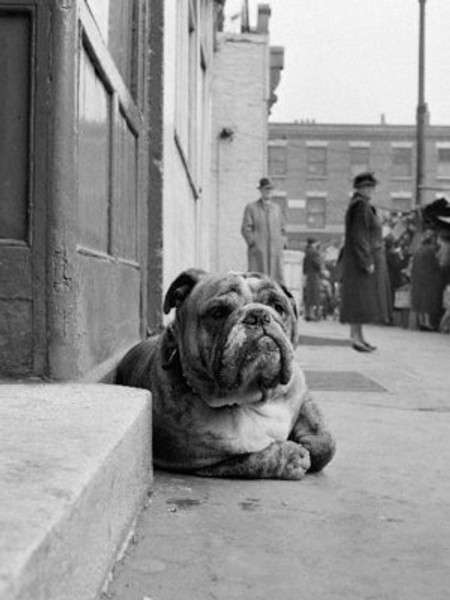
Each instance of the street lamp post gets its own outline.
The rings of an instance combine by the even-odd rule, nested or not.
[[[243,0],[242,4],[242,8],[241,31],[242,33],[251,31],[250,30],[249,13],[249,5],[248,0]]]
[[[423,204],[423,191],[425,171],[425,132],[427,109],[427,105],[425,101],[425,90],[424,92],[425,82],[425,6],[426,0],[419,0],[420,10],[419,33],[419,55],[418,78],[418,94],[417,117],[416,123],[417,127],[416,132],[416,156],[417,160],[416,167],[416,204],[418,208]]]

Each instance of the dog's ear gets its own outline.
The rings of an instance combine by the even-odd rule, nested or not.
[[[280,286],[287,297],[291,305],[296,319],[298,319],[298,310],[297,303],[295,298],[291,292],[284,284],[280,284]]]
[[[161,347],[161,365],[164,370],[167,370],[179,367],[179,354],[177,342],[175,332],[173,325],[169,325],[165,330],[162,336]]]
[[[288,299],[292,307],[295,318],[292,328],[291,336],[291,341],[295,349],[298,343],[298,310],[297,303],[295,298],[289,289],[285,285],[279,284]]]
[[[173,307],[178,308],[184,301],[191,291],[193,287],[197,284],[200,279],[206,275],[206,272],[200,269],[196,269],[189,269],[183,272],[174,280],[166,294],[163,306],[164,313],[168,314]]]

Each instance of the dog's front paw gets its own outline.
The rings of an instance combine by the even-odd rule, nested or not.
[[[281,479],[296,480],[302,479],[311,466],[310,454],[307,449],[301,445],[292,441],[287,441],[280,444],[280,449],[279,466],[280,470],[279,477]]]

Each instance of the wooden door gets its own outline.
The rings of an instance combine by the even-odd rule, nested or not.
[[[36,2],[20,0],[9,0],[8,2],[0,1],[0,375],[19,375],[42,374],[45,367],[45,211],[43,205],[45,180],[39,178],[37,174],[46,170],[46,142],[39,115],[46,80],[35,77],[44,51],[42,44],[45,7],[37,14]]]

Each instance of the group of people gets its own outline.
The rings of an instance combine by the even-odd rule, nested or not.
[[[397,258],[396,249],[383,239],[382,223],[372,202],[377,182],[373,172],[362,172],[353,179],[354,190],[345,214],[345,240],[339,256],[337,268],[340,274],[340,322],[349,324],[352,347],[359,352],[372,352],[377,348],[365,338],[364,324],[391,324],[395,289],[398,284],[393,279],[393,261]],[[411,280],[426,276],[428,281],[415,286],[418,295],[429,300],[430,280],[439,291],[434,311],[418,311],[424,328],[434,328],[438,317],[443,331],[448,320],[450,329],[450,310],[442,316],[442,295],[445,285],[450,283],[450,203],[443,198],[425,207],[425,214],[428,228],[423,235],[423,240],[412,263]],[[285,286],[283,267],[283,250],[285,243],[285,225],[283,213],[278,205],[271,200],[273,186],[269,179],[263,178],[259,181],[260,198],[245,207],[241,232],[247,244],[249,271],[259,271],[267,274]],[[305,316],[306,320],[317,319],[316,307],[321,303],[323,266],[317,240],[310,238],[306,245],[303,269],[307,283],[304,296]],[[411,301],[417,305],[421,302],[413,297]]]

